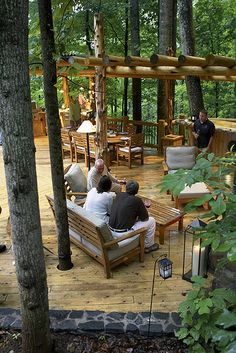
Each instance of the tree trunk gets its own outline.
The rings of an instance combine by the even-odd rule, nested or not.
[[[109,158],[107,142],[107,117],[105,97],[106,97],[106,71],[105,67],[95,67],[95,91],[96,113],[97,139],[98,147],[98,157],[102,157],[106,165],[109,166]],[[99,13],[94,16],[95,41],[95,56],[101,58],[105,55],[104,48],[103,20],[102,13]]]
[[[176,22],[177,0],[159,0],[159,31],[158,35],[159,39],[159,54],[167,55],[171,55],[175,56],[176,50]],[[173,81],[167,82],[167,80],[158,80],[158,120],[162,119],[169,120],[173,119],[173,102],[174,88],[175,82]]]
[[[183,54],[193,56],[195,55],[195,39],[193,31],[193,27],[192,4],[192,0],[180,0],[179,3],[180,32],[180,34],[182,45]],[[192,76],[188,76],[186,79],[186,84],[188,97],[189,101],[190,113],[193,116],[198,116],[200,110],[204,109],[204,105],[202,91],[199,77]]]
[[[91,44],[90,35],[90,33],[89,28],[90,30],[89,23],[89,10],[86,10],[85,13],[85,31],[86,39],[86,43],[90,56],[94,55],[93,54],[93,50]]]
[[[1,21],[0,42],[1,51],[0,58],[0,83],[1,87],[0,106],[0,124],[3,137],[3,154],[11,222],[12,226],[12,237],[16,266],[16,273],[19,286],[21,314],[22,318],[22,341],[24,353],[51,353],[51,340],[49,328],[48,296],[40,220],[38,198],[35,158],[35,150],[33,132],[28,61],[28,0],[2,0],[0,10]]]
[[[126,0],[125,9],[125,35],[124,54],[125,58],[128,54],[128,39],[129,23],[129,19],[128,14],[129,16],[129,0]],[[127,117],[128,113],[128,78],[124,78],[124,89],[123,98],[122,111],[122,115]]]
[[[69,234],[64,182],[63,163],[61,147],[61,137],[60,128],[61,130],[58,108],[57,93],[56,82],[57,84],[56,64],[53,57],[55,50],[53,24],[51,5],[51,0],[38,0],[38,4],[40,20],[41,42],[43,56],[44,76],[44,92],[48,129],[49,145],[51,165],[52,180],[55,204],[55,216],[57,228],[58,242],[58,251],[59,263],[58,268],[61,270],[68,270],[72,268]]]
[[[131,52],[132,56],[140,56],[140,43],[139,22],[139,1],[137,0],[130,0],[130,13],[131,35]],[[141,96],[141,79],[139,78],[133,78],[132,81],[132,86],[133,108],[133,119],[136,120],[142,120]]]

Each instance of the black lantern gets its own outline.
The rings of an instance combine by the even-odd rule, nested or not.
[[[159,272],[159,274],[164,280],[169,278],[172,277],[172,266],[173,262],[167,258],[167,254],[162,254],[155,260],[154,265],[153,275],[152,288],[151,297],[149,315],[148,332],[148,336],[149,338],[150,330],[150,323],[152,311],[153,297],[154,288],[155,280],[156,266],[158,262]]]
[[[185,229],[184,234],[183,260],[182,279],[191,282],[191,277],[195,275],[201,276],[203,277],[207,277],[208,259],[209,251],[209,247],[202,247],[202,240],[195,238],[196,233],[202,229],[208,224],[198,219],[196,219],[189,224]],[[191,243],[191,255],[187,258],[189,258],[188,264],[186,264],[187,256],[188,252],[186,250],[186,238],[192,236]]]

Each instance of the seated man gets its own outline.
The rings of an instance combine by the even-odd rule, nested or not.
[[[143,227],[148,227],[147,231],[145,235],[145,253],[158,250],[159,246],[157,243],[154,243],[154,238],[156,226],[155,218],[149,216],[147,210],[141,198],[134,196],[138,193],[139,185],[136,181],[129,180],[126,185],[126,192],[121,192],[117,194],[112,206],[110,218],[109,223],[109,227],[114,237],[120,237],[125,233],[129,231],[136,230]]]
[[[109,176],[112,182],[111,190],[110,191],[117,193],[121,191],[121,184],[126,182],[124,181],[120,181],[112,176],[109,172],[102,159],[97,159],[95,162],[94,168],[93,166],[88,173],[87,186],[88,191],[95,187],[96,188],[102,176],[105,175]]]
[[[93,188],[88,192],[87,196],[86,201],[83,207],[88,211],[89,211],[94,214],[99,218],[104,220],[107,224],[108,223],[112,205],[113,201],[113,195],[115,195],[108,191],[110,191],[112,183],[109,176],[103,175],[105,176],[102,176],[98,184],[97,188]]]

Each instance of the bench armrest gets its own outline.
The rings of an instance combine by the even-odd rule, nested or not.
[[[140,236],[144,237],[145,233],[147,230],[146,226],[136,230],[124,235],[124,236],[121,237],[105,243],[102,245],[106,248],[108,248],[115,244],[116,244],[126,239],[132,238],[134,236],[138,234],[140,234]]]

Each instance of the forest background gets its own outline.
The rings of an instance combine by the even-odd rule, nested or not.
[[[95,13],[102,12],[104,17],[104,30],[105,52],[109,55],[125,56],[125,49],[130,56],[132,45],[130,31],[126,32],[130,27],[130,1],[126,0],[111,1],[107,0],[69,0],[65,1],[53,0],[54,34],[56,45],[55,59],[59,59],[64,56],[68,55],[89,56],[94,56],[94,35],[93,22]],[[235,0],[195,0],[193,4],[193,28],[195,39],[195,56],[205,57],[209,54],[215,54],[230,57],[235,57],[236,49],[236,11]],[[236,118],[236,83],[232,82],[206,81],[201,80],[204,104],[210,116],[224,118]],[[139,18],[140,48],[135,48],[140,52],[140,56],[148,58],[154,53],[158,53],[158,24],[159,0],[139,0]],[[32,69],[41,68],[41,55],[39,21],[37,9],[37,1],[30,0],[30,22],[29,45],[30,65]],[[142,79],[142,121],[155,121],[157,117],[157,79]],[[123,111],[124,79],[120,78],[107,78],[107,114],[120,117]],[[181,114],[190,115],[186,86],[184,80],[176,80],[175,88],[174,118]],[[43,82],[43,77],[31,75],[31,92],[32,100],[36,101],[38,106],[44,107]],[[81,92],[88,96],[88,78],[70,76],[69,80],[71,96],[77,96]],[[177,14],[176,49],[176,57],[182,54],[181,45],[178,12]],[[128,79],[128,115],[132,117],[132,79]],[[63,104],[62,86],[59,77],[58,82],[58,91],[59,107]]]

